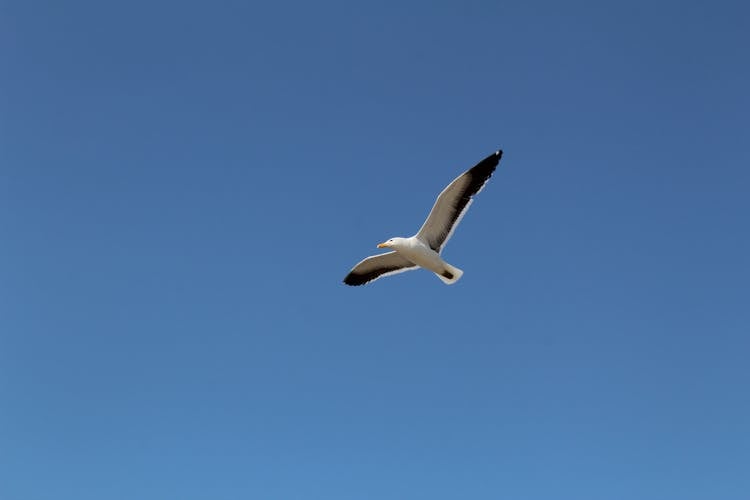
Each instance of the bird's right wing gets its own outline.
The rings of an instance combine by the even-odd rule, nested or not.
[[[379,278],[411,270],[417,269],[418,266],[400,255],[396,252],[388,252],[388,253],[371,256],[366,258],[357,264],[344,279],[343,282],[348,285],[355,286],[362,285]]]

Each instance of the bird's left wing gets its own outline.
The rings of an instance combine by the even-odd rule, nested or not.
[[[463,216],[473,201],[472,197],[478,193],[490,178],[502,156],[502,150],[498,150],[458,177],[447,186],[439,195],[427,219],[416,236],[434,250],[440,253]]]
[[[400,255],[396,252],[388,252],[388,253],[371,256],[366,258],[357,264],[343,280],[344,284],[355,286],[362,285],[382,277],[407,271],[417,269],[415,264]]]

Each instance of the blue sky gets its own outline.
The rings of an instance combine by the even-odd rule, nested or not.
[[[164,2],[9,2],[0,4],[0,229],[0,497],[11,499],[499,499],[741,499],[750,491],[749,325],[750,101],[750,9],[742,2]],[[340,283],[350,267],[390,236],[414,234],[443,185],[499,147],[506,151],[501,164],[445,250],[445,259],[466,271],[460,282],[449,288],[428,272],[405,273],[354,289]]]

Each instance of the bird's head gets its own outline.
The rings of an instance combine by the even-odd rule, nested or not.
[[[399,238],[391,238],[386,241],[377,245],[378,248],[393,248],[396,244],[397,246],[398,242]]]

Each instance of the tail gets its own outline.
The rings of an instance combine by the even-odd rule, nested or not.
[[[463,271],[449,264],[445,263],[445,267],[442,273],[435,273],[444,283],[449,285],[454,283],[460,279],[463,274]]]

